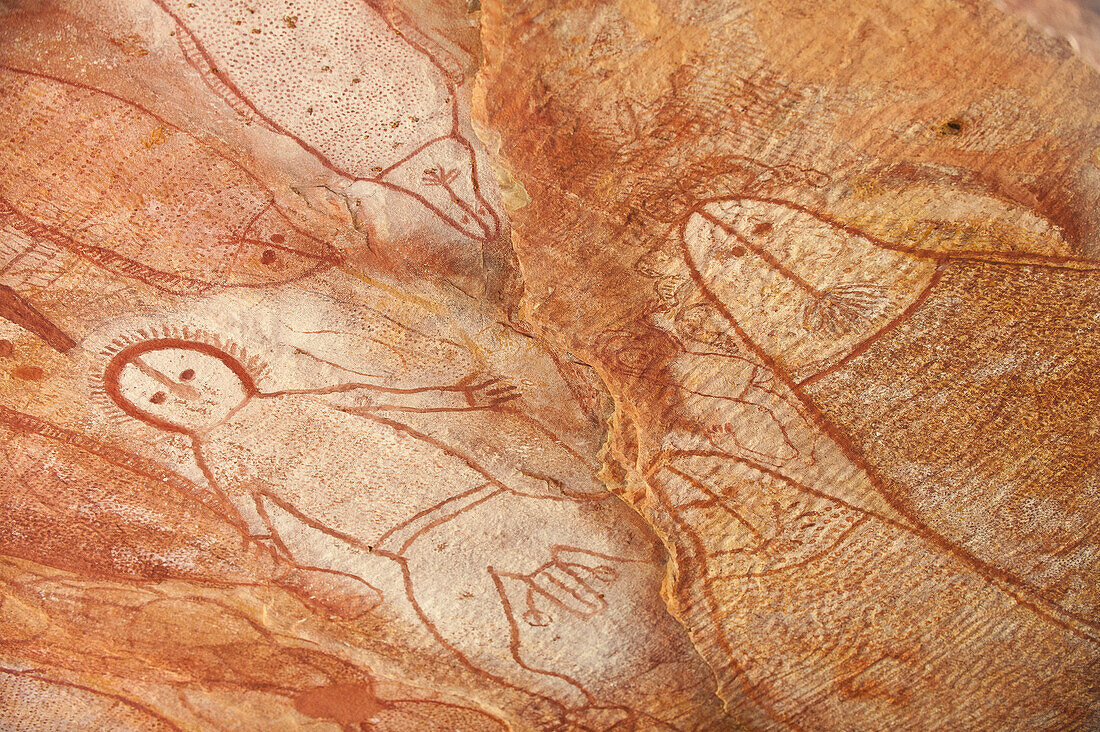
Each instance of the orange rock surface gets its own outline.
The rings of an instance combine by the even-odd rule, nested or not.
[[[525,288],[524,313],[541,334],[596,368],[616,402],[606,460],[622,496],[656,527],[672,558],[667,600],[711,668],[731,719],[761,729],[1090,729],[1097,724],[1098,617],[1096,520],[1098,304],[1097,196],[1100,77],[1065,46],[983,2],[713,3],[703,2],[484,3],[482,23],[486,57],[476,97],[478,112],[503,169],[526,193],[509,213]]]
[[[1100,597],[1097,593],[1100,477],[1100,93],[1091,10],[1070,4],[949,0],[831,2],[652,0],[447,3],[436,0],[16,0],[0,7],[0,730],[660,730],[1095,729],[1100,722]]]

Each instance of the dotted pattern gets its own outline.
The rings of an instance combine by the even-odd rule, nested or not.
[[[167,732],[173,728],[164,721],[143,713],[134,706],[130,706],[111,696],[98,694],[90,690],[56,683],[30,675],[17,675],[0,672],[0,698],[5,699],[3,720],[5,728],[29,732],[52,732],[75,724],[85,728],[110,729],[140,729],[161,732]]]
[[[161,479],[144,476],[90,455],[75,447],[37,437],[17,437],[6,429],[0,431],[6,457],[0,464],[4,478],[0,483],[0,508],[7,520],[0,526],[0,540],[10,555],[92,575],[122,578],[155,578],[169,575],[216,578],[220,581],[249,581],[262,571],[249,556],[240,552],[239,535],[234,528],[183,491],[193,489],[185,484],[167,489]],[[194,526],[194,533],[182,538],[171,526]]]
[[[444,72],[367,3],[355,0],[322,0],[318,2],[186,2],[182,0],[162,0],[161,4],[179,19],[205,57],[205,68],[198,69],[239,94],[259,114],[319,154],[340,171],[353,178],[370,178],[415,152],[422,144],[452,133],[453,95]]]
[[[271,204],[269,191],[241,167],[149,113],[105,93],[25,73],[0,68],[0,171],[0,196],[17,212],[80,246],[101,248],[141,266],[122,269],[124,274],[156,282],[167,289],[183,290],[198,284],[254,284],[288,279],[316,265],[324,245],[294,228]],[[158,272],[174,275],[186,282],[154,277]],[[287,254],[292,250],[310,256],[296,258]]]

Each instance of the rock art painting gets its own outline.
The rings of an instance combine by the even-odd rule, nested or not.
[[[0,29],[0,245],[1,473],[0,729],[333,729],[430,730],[730,728],[708,667],[661,597],[668,551],[641,517],[607,489],[599,474],[609,396],[589,366],[531,333],[516,311],[518,286],[497,185],[468,120],[479,29],[464,9],[305,2],[258,6],[151,3],[30,3],[5,6]]]
[[[1097,339],[1100,308],[1097,203],[1100,78],[1072,46],[990,3],[937,0],[916,3],[508,2],[482,2],[483,65],[475,95],[477,114],[507,175],[526,193],[509,211],[513,244],[525,280],[523,311],[536,332],[595,368],[615,404],[603,457],[610,487],[651,523],[671,553],[665,600],[715,674],[728,717],[750,729],[1096,729],[1100,618],[1096,613]]]
[[[1087,7],[960,0],[826,2],[309,0],[16,0],[0,4],[0,730],[642,731],[647,730],[1088,730],[1100,727],[1100,423],[1100,86]]]
[[[261,3],[202,3],[162,0],[158,2],[179,25],[179,41],[192,66],[239,112],[296,141],[350,186],[369,184],[398,190],[420,202],[433,215],[473,240],[490,243],[500,232],[500,219],[481,194],[474,147],[460,123],[458,87],[464,80],[464,66],[439,44],[420,31],[403,10],[391,4],[351,0]]]

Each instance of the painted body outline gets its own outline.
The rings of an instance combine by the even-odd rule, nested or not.
[[[292,140],[331,172],[352,183],[362,182],[372,184],[410,196],[448,226],[482,244],[492,243],[501,233],[501,219],[481,194],[476,151],[468,139],[461,133],[457,91],[461,73],[444,61],[442,49],[429,47],[430,42],[403,13],[391,4],[387,6],[377,0],[359,0],[368,8],[377,13],[393,31],[426,58],[440,72],[450,96],[450,133],[428,140],[399,160],[367,177],[354,174],[335,164],[320,150],[267,116],[220,68],[216,60],[179,16],[169,8],[165,0],[153,0],[179,28],[181,49],[188,63],[199,75],[210,89],[238,113],[247,110],[247,116],[260,121],[265,128]],[[441,169],[426,170],[420,180],[421,185],[442,187],[456,206],[477,224],[482,234],[472,233],[419,192],[386,180],[385,176],[409,162],[430,146],[451,140],[469,155],[476,211],[450,188],[451,175],[458,172]],[[410,28],[415,31],[416,39],[411,38]]]
[[[711,357],[757,365],[772,375],[772,387],[764,390],[790,405],[800,422],[835,444],[842,458],[865,475],[885,511],[851,503],[814,487],[820,475],[799,476],[800,469],[816,463],[812,450],[787,461],[765,460],[739,445],[734,449],[685,449],[667,438],[638,456],[639,475],[656,499],[647,509],[683,540],[686,551],[696,561],[680,561],[678,583],[687,606],[698,602],[702,616],[692,619],[714,633],[714,639],[731,671],[731,681],[780,725],[794,729],[806,729],[797,718],[802,712],[787,714],[769,702],[767,679],[756,679],[742,662],[738,640],[723,619],[730,609],[719,598],[735,577],[714,564],[716,536],[700,531],[695,511],[727,514],[731,522],[751,528],[749,520],[739,515],[737,503],[711,488],[678,467],[681,460],[710,461],[697,475],[718,475],[722,464],[734,464],[781,482],[811,499],[823,499],[858,513],[857,522],[830,544],[814,547],[812,555],[792,566],[774,566],[763,572],[737,572],[746,588],[770,574],[787,572],[824,557],[848,542],[857,526],[873,521],[910,534],[929,547],[931,555],[940,553],[965,574],[973,572],[983,585],[1049,626],[1094,646],[1100,645],[1100,626],[1092,619],[1067,611],[1021,578],[970,554],[965,548],[938,533],[905,508],[867,465],[858,452],[801,387],[821,374],[797,381],[746,333],[703,274],[685,240],[684,229],[694,207],[670,222],[644,217],[663,232],[663,244],[651,249],[633,268],[653,280],[656,303],[644,310],[644,319],[631,329],[601,332],[596,338],[595,353],[611,373],[621,372],[624,389],[640,394],[663,393],[660,403],[652,406],[658,415],[684,406],[689,398],[700,396],[735,402],[745,397],[763,407],[767,396],[753,388],[755,379],[746,377],[728,390],[693,389],[670,368],[682,359]],[[930,279],[899,314],[856,343],[854,352],[841,353],[841,364],[849,361],[915,313],[942,279],[947,264],[955,260],[993,263],[1008,266],[1085,270],[1100,270],[1100,264],[1081,258],[1024,256],[1020,262],[1001,252],[940,252],[918,251],[904,253],[936,262]],[[695,338],[680,331],[678,314],[696,308],[710,308],[721,322],[713,331],[730,335],[716,340]],[[698,205],[757,198],[781,206],[797,206],[783,199],[733,195],[710,198]],[[618,349],[638,349],[649,354],[641,365],[621,364]],[[624,344],[607,352],[600,340],[619,334],[630,336]],[[701,436],[714,424],[704,415],[693,420]],[[677,498],[677,482],[695,482],[695,491],[679,491],[686,499]],[[780,413],[763,413],[760,418],[775,422]],[[674,251],[663,263],[649,258]],[[644,345],[659,335],[666,345]],[[678,423],[674,420],[665,435],[675,435]],[[852,232],[875,243],[875,236]]]
[[[208,690],[255,690],[282,698],[305,716],[317,719],[329,718],[323,696],[339,689],[348,694],[368,697],[368,713],[382,711],[421,718],[427,712],[430,719],[435,708],[464,711],[482,716],[503,730],[504,721],[475,707],[443,700],[434,695],[419,698],[415,686],[375,676],[373,669],[334,655],[286,644],[287,637],[220,598],[201,594],[174,595],[161,589],[156,578],[132,588],[131,601],[119,605],[143,613],[163,602],[176,607],[198,606],[228,615],[257,637],[254,641],[269,649],[290,667],[255,688],[249,673],[239,674],[236,668],[222,674],[217,666],[201,666],[182,676],[172,673],[192,660],[188,655],[176,660],[169,651],[155,652],[149,660],[157,670],[170,672],[155,682],[178,693],[184,708],[206,724],[218,726],[219,722],[188,702],[184,695],[198,683]],[[24,669],[0,668],[0,674],[30,675],[44,682],[83,689],[138,707],[160,718],[145,702],[109,692],[113,681],[121,677],[106,677],[107,689],[69,682],[78,673],[89,684],[94,683],[85,675],[102,663],[102,645],[86,655],[79,652],[59,659],[51,656],[50,628],[36,633],[22,655]],[[77,602],[99,607],[111,604],[95,591],[116,587],[113,580],[104,585],[74,581],[71,574],[46,573],[50,566],[30,564],[34,569],[17,585],[23,599],[24,590],[36,607],[45,610],[51,624],[67,627],[49,612],[49,603],[58,589],[73,593],[73,598],[62,595],[61,604],[78,597]],[[213,659],[236,646],[234,637],[212,646]],[[130,668],[130,673],[139,672],[145,680],[146,667]],[[161,638],[145,638],[145,644],[160,645]],[[83,627],[87,632],[94,620],[83,617]],[[294,673],[313,674],[312,683]],[[93,590],[86,600],[83,593],[85,589]],[[167,630],[153,624],[153,632]],[[380,694],[378,686],[391,687]]]
[[[142,715],[164,729],[182,732],[184,728],[174,723],[167,717],[157,712],[150,706],[128,695],[96,688],[89,685],[62,679],[41,669],[35,668],[18,669],[9,667],[0,667],[0,675],[9,675],[15,677],[25,677],[42,683],[83,692],[104,700],[109,700],[116,705],[121,705],[123,708]]]
[[[422,576],[425,560],[414,553],[427,541],[420,540],[482,505],[504,497],[565,504],[613,499],[609,494],[580,497],[561,490],[555,480],[529,476],[545,486],[531,491],[510,487],[465,455],[434,438],[375,412],[388,410],[391,404],[367,407],[339,406],[332,408],[403,433],[465,463],[479,477],[478,484],[460,494],[451,496],[394,525],[372,543],[321,522],[278,494],[275,487],[249,486],[244,488],[254,506],[245,505],[220,483],[204,449],[204,441],[218,427],[219,421],[199,430],[147,413],[130,399],[121,383],[125,370],[146,354],[173,350],[198,352],[219,361],[240,380],[245,397],[220,419],[223,423],[253,400],[324,396],[366,389],[393,397],[439,391],[457,392],[469,402],[471,390],[481,390],[485,403],[468,404],[464,410],[495,409],[514,398],[511,388],[490,380],[474,384],[468,381],[445,387],[396,389],[358,382],[310,389],[261,392],[238,356],[209,343],[173,337],[138,341],[116,353],[103,373],[104,388],[114,403],[130,416],[156,428],[188,436],[197,463],[221,503],[234,507],[239,522],[250,538],[305,570],[334,572],[363,583],[377,596],[369,601],[374,606],[382,601],[381,592],[364,578],[334,569],[301,565],[275,525],[270,512],[275,511],[358,552],[397,564],[403,579],[405,597],[429,633],[467,668],[499,684],[539,698],[566,714],[616,709],[632,717],[638,713],[625,707],[601,705],[578,680],[553,670],[534,668],[523,656],[518,633],[518,622],[501,580],[517,581],[527,587],[528,610],[522,617],[532,627],[542,624],[530,604],[534,598],[576,615],[599,613],[606,607],[598,587],[615,579],[615,571],[606,562],[646,563],[650,557],[615,556],[578,545],[559,543],[546,547],[550,559],[530,572],[517,572],[490,563],[481,571],[501,606],[502,618],[507,624],[509,663],[546,686],[549,679],[557,682],[555,690],[539,691],[518,684],[514,674],[472,659],[455,640],[454,628],[440,630],[441,616],[428,610],[418,598],[417,577]],[[245,512],[259,518],[262,528],[244,517]],[[149,401],[163,403],[156,393]],[[495,516],[503,506],[492,505]],[[584,559],[601,563],[590,567]]]
[[[732,314],[702,273],[702,265],[691,252],[686,230],[693,217],[700,217],[706,225],[734,238],[746,249],[763,259],[765,266],[810,295],[817,303],[826,294],[786,268],[759,245],[749,242],[744,235],[706,209],[710,205],[749,202],[774,206],[809,217],[838,234],[860,239],[878,248],[932,263],[935,267],[919,292],[912,296],[901,311],[878,326],[847,349],[827,358],[826,363],[809,373],[798,378],[788,374],[784,375],[797,384],[810,384],[833,372],[871,347],[874,342],[903,323],[922,305],[942,278],[946,264],[957,261],[1023,266],[1034,266],[1091,271],[1100,270],[1100,263],[1075,256],[1004,252],[989,250],[963,251],[942,251],[895,243],[788,199],[752,194],[707,197],[699,200],[667,228],[666,237],[676,241],[680,259],[685,263],[691,278],[707,302],[720,309],[725,318],[733,318]],[[773,358],[769,357],[769,365],[776,365]],[[745,337],[739,328],[738,336]]]
[[[315,611],[347,619],[358,617],[369,610],[355,595],[362,582],[328,569],[297,564],[290,558],[272,551],[271,547],[251,541],[249,529],[244,519],[225,496],[214,491],[205,491],[180,474],[149,459],[30,414],[0,405],[0,424],[16,435],[24,434],[55,442],[96,457],[113,467],[143,479],[166,485],[171,491],[227,523],[239,541],[241,552],[254,557],[259,563],[259,569],[271,582],[292,594],[299,602]],[[262,581],[246,581],[203,575],[201,581],[223,587],[254,587],[262,585]],[[124,582],[148,582],[127,571],[93,570],[91,575]],[[64,567],[68,571],[79,571],[74,568]]]
[[[899,522],[897,518],[870,513],[874,517],[914,533],[962,563],[990,584],[1046,620],[1093,644],[1100,645],[1100,622],[1063,609],[1024,579],[974,556],[964,548],[927,526],[905,506],[870,468],[842,432],[832,424],[802,387],[831,372],[870,348],[874,342],[902,323],[922,305],[943,275],[943,265],[956,260],[1023,266],[1100,270],[1100,263],[1075,257],[1024,254],[1016,255],[993,252],[937,252],[893,244],[785,199],[744,195],[717,197],[703,200],[666,229],[666,237],[674,240],[692,281],[706,303],[720,313],[738,339],[759,363],[766,367],[798,402],[801,416],[839,447],[843,455],[866,476],[875,490],[905,522]],[[764,348],[754,341],[706,280],[686,241],[685,230],[688,220],[708,203],[748,200],[784,206],[809,215],[827,225],[867,240],[876,246],[936,262],[937,268],[929,282],[911,301],[901,314],[871,333],[830,367],[799,381],[786,372]],[[710,457],[742,463],[764,472],[773,470],[751,459],[721,451],[695,451]],[[661,451],[647,460],[646,475],[654,475],[669,455],[684,451]],[[783,479],[798,484],[797,479],[780,470]],[[809,486],[799,486],[803,491],[815,493]]]
[[[161,126],[183,136],[203,152],[221,160],[239,172],[244,182],[254,188],[266,201],[252,218],[244,222],[237,236],[237,251],[226,261],[220,276],[231,273],[246,247],[262,246],[265,259],[270,251],[273,261],[281,249],[316,263],[287,277],[236,283],[201,280],[153,268],[104,246],[78,241],[68,234],[20,210],[19,204],[0,195],[0,221],[31,240],[33,244],[17,254],[0,269],[0,278],[11,265],[40,246],[51,246],[71,253],[101,269],[126,278],[140,281],[163,292],[174,294],[200,294],[216,288],[256,288],[303,279],[343,262],[343,257],[331,244],[318,240],[281,213],[273,191],[246,167],[236,160],[143,106],[116,94],[81,82],[67,80],[50,74],[0,63],[0,71],[32,78],[44,82],[106,98],[154,121]],[[35,333],[57,351],[65,352],[76,344],[71,337],[36,310],[30,300],[4,284],[0,290],[0,316]],[[247,237],[251,228],[269,212],[294,234],[308,241],[319,250],[315,253],[284,246],[282,240],[260,241]]]

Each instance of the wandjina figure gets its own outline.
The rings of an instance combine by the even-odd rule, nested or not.
[[[169,337],[133,342],[111,357],[102,379],[107,397],[127,415],[154,428],[189,437],[195,459],[213,489],[234,506],[255,537],[301,566],[339,573],[361,581],[364,594],[380,598],[407,596],[424,626],[468,667],[494,681],[536,695],[563,709],[602,709],[581,682],[556,670],[556,649],[520,649],[515,633],[517,621],[535,627],[550,623],[554,611],[582,616],[603,611],[605,588],[616,580],[615,563],[653,561],[650,548],[635,556],[621,556],[622,546],[586,526],[583,504],[610,499],[605,492],[578,498],[555,481],[525,474],[504,482],[463,453],[398,421],[402,411],[489,411],[519,396],[514,388],[495,379],[418,388],[392,388],[377,384],[351,383],[299,390],[263,391],[252,376],[257,364],[220,340]],[[526,605],[513,609],[506,587],[523,587]]]
[[[0,315],[34,332],[60,351],[72,346],[73,341],[34,307],[31,292],[56,280],[59,256],[64,252],[124,279],[135,280],[170,294],[200,294],[219,287],[261,287],[300,279],[339,263],[342,258],[332,245],[299,228],[276,203],[273,193],[241,165],[142,107],[107,92],[40,73],[0,66],[0,218],[3,258],[0,263]]]
[[[447,51],[420,30],[395,5],[367,0],[323,0],[311,2],[246,3],[241,0],[215,4],[156,0],[178,25],[182,52],[209,87],[241,115],[293,140],[340,178],[351,201],[374,185],[408,195],[453,229],[480,243],[492,242],[500,233],[500,220],[481,192],[476,153],[463,131],[457,90],[465,81],[466,71]]]

